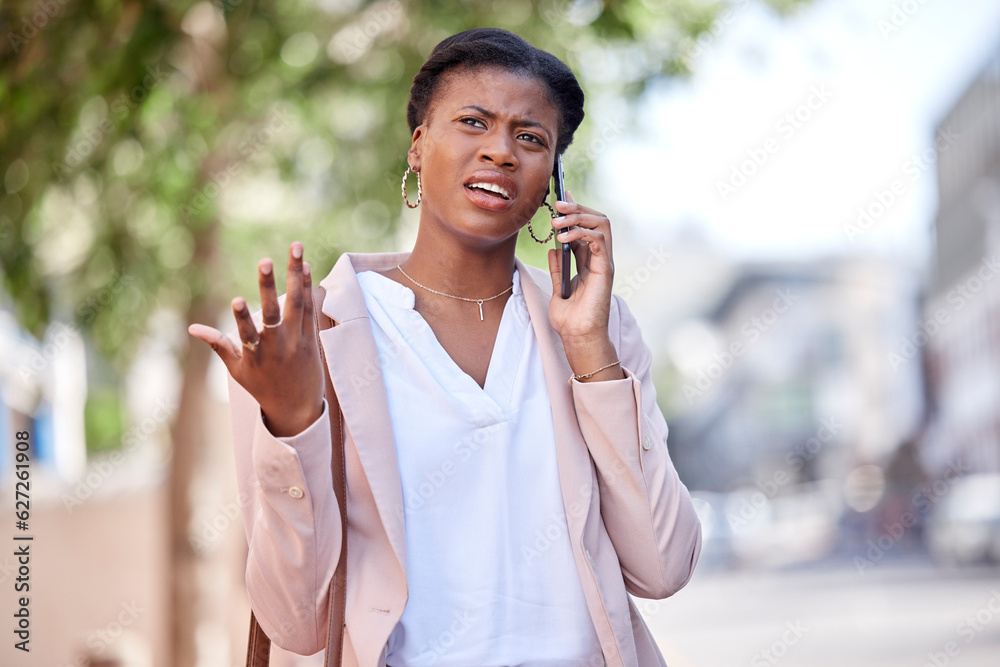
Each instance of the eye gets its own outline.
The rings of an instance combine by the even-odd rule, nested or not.
[[[484,123],[480,120],[476,118],[472,117],[465,117],[461,118],[459,122],[475,127],[477,127],[477,122],[479,127],[486,127]]]
[[[545,145],[544,141],[536,135],[528,133],[521,133],[518,137],[527,137],[529,141],[531,141],[540,145],[543,146]]]

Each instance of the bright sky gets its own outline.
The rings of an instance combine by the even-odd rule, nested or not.
[[[932,144],[935,126],[993,53],[1000,51],[1000,0],[818,0],[791,19],[779,19],[755,2],[737,3],[734,15],[696,60],[691,79],[664,85],[648,96],[633,136],[615,141],[596,176],[608,187],[601,197],[618,205],[637,232],[668,239],[691,227],[733,255],[746,259],[777,259],[872,251],[921,265],[930,255],[937,196],[934,162],[919,155]],[[879,193],[888,207],[866,230],[856,225],[861,206],[878,213]],[[897,195],[889,190],[897,179]]]

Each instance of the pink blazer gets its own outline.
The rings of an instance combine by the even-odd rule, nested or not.
[[[612,298],[609,329],[628,381],[567,383],[572,374],[559,335],[549,326],[548,306],[552,290],[549,273],[516,260],[524,297],[541,352],[554,422],[559,476],[570,540],[590,613],[608,666],[666,665],[628,593],[644,598],[663,599],[688,583],[701,549],[701,529],[688,492],[678,477],[666,447],[668,427],[656,401],[650,374],[651,354],[628,307],[617,294]],[[321,334],[332,380],[343,410],[348,494],[348,546],[345,665],[386,666],[387,642],[408,600],[403,496],[380,361],[356,272],[394,267],[409,256],[405,253],[344,253],[322,283],[327,291],[323,309],[337,324]],[[258,403],[229,376],[231,411],[238,483],[249,550],[246,577],[249,599],[261,625],[275,644],[298,654],[314,654],[326,646],[328,590],[341,546],[339,508],[331,486],[329,413],[296,437],[274,438],[263,424]]]

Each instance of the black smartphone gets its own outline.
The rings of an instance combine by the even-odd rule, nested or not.
[[[561,295],[564,299],[569,298],[571,291],[571,251],[569,243],[562,243],[561,254],[562,269],[561,282]],[[559,153],[555,159],[553,173],[555,199],[559,201],[566,201],[562,157]],[[557,211],[556,216],[562,216],[565,215]]]

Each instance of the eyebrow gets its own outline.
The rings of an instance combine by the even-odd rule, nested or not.
[[[515,123],[522,126],[538,128],[545,132],[547,138],[549,138],[549,134],[546,128],[539,122],[521,118],[515,118]],[[495,119],[497,114],[475,105],[468,105],[461,108],[460,111],[468,109],[471,109],[476,111],[490,119]]]

